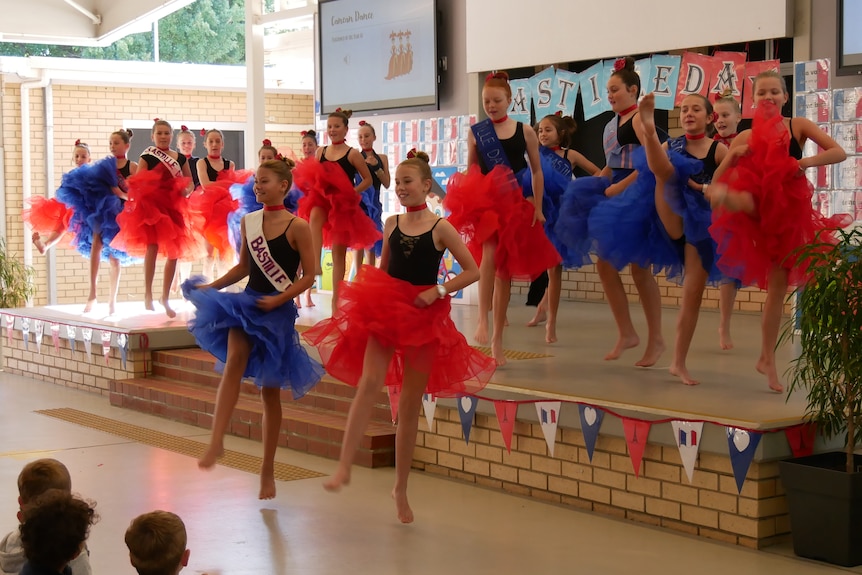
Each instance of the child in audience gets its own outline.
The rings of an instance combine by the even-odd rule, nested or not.
[[[62,489],[50,489],[38,497],[22,511],[22,522],[19,528],[21,543],[27,560],[24,564],[19,573],[25,575],[48,575],[55,574],[72,575],[73,571],[70,563],[86,551],[85,542],[88,537],[90,528],[98,519],[92,504],[81,499]]]
[[[187,547],[187,536],[185,526],[180,517],[170,512],[158,510],[140,515],[132,521],[125,534],[125,542],[129,550],[130,562],[140,575],[175,575],[188,565],[190,551]]]

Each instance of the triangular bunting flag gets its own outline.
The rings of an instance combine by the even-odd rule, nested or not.
[[[6,329],[7,345],[11,345],[12,334],[14,326],[14,316],[8,315],[5,316],[6,325]]]
[[[57,323],[52,323],[50,327],[51,334],[53,346],[54,346],[55,352],[59,353],[60,335],[60,325]]]
[[[433,431],[433,422],[436,410],[437,398],[432,394],[427,393],[423,395],[422,404],[429,431]]]
[[[692,482],[694,467],[697,457],[701,441],[703,426],[703,422],[675,421],[671,422],[675,440],[689,483]]]
[[[470,434],[472,427],[474,415],[478,404],[478,399],[468,396],[462,396],[457,399],[457,406],[459,413],[462,429],[466,443],[469,443]]]
[[[551,457],[554,457],[554,452],[556,437],[556,432],[559,419],[561,401],[551,401],[549,402],[536,402],[536,406],[537,414]]]
[[[590,463],[592,460],[594,449],[601,425],[603,420],[604,412],[597,408],[587,405],[580,404],[578,405],[582,431]]]
[[[518,404],[514,402],[499,400],[494,402],[498,422],[504,442],[508,452],[511,453],[511,443],[517,412]]]
[[[117,344],[120,352],[122,369],[126,369],[127,362],[128,342],[128,335],[122,333],[117,335]]]
[[[761,438],[761,434],[752,432],[745,430],[732,427],[726,427],[730,459],[738,490],[741,493],[747,472],[753,459],[756,450]]]
[[[73,325],[66,325],[66,336],[68,340],[71,351],[75,353],[76,349],[77,327]]]
[[[44,321],[36,319],[33,325],[35,334],[35,338],[37,349],[37,353],[41,355],[41,346],[44,333]]]
[[[629,451],[635,475],[639,477],[640,468],[644,451],[648,441],[648,437],[652,422],[633,419],[622,417],[625,436]]]
[[[785,434],[788,440],[792,453],[794,457],[802,457],[812,455],[814,447],[814,443],[816,435],[816,425],[812,423],[807,423],[802,425],[785,428]]]
[[[110,349],[111,347],[112,333],[108,331],[102,331],[101,335],[102,349],[104,358],[106,365],[109,363]]]
[[[88,360],[91,360],[91,354],[92,328],[82,327],[81,330],[82,332],[83,344]]]
[[[389,399],[392,422],[394,426],[397,420],[401,388],[396,386],[387,386],[387,390]]]
[[[29,349],[29,340],[30,322],[30,318],[22,318],[21,323],[22,333],[24,344],[25,350]]]

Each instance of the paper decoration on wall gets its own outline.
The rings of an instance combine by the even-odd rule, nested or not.
[[[432,394],[427,393],[423,395],[422,402],[423,408],[429,431],[433,431],[433,422],[436,410],[437,401],[437,397]]]
[[[833,120],[838,121],[850,121],[862,119],[862,87],[857,87],[853,88],[837,89],[833,91]]]
[[[102,351],[106,366],[109,362],[111,343],[112,335],[110,331],[102,331],[101,335]]]
[[[795,457],[802,457],[811,455],[813,453],[816,436],[816,424],[809,423],[800,426],[790,427],[784,430],[793,455]]]
[[[829,89],[829,73],[830,63],[828,59],[819,59],[815,60],[795,63],[794,67],[795,85],[796,89],[793,91],[796,93]]]
[[[556,72],[556,83],[559,89],[559,98],[557,102],[557,107],[566,115],[572,116],[575,110],[577,98],[579,90],[579,74],[572,72],[558,69]]]
[[[604,411],[587,405],[578,404],[582,432],[584,437],[585,444],[590,462],[592,461],[593,454],[595,446],[604,415]]]
[[[655,94],[656,109],[669,110],[673,109],[680,72],[681,57],[673,55],[657,55],[637,62],[647,62],[646,74],[641,73],[636,63],[636,69],[641,75],[643,92]]]
[[[474,416],[478,403],[478,399],[470,396],[460,396],[456,401],[461,423],[462,429],[466,443],[469,444],[469,439],[472,427]]]
[[[692,482],[694,467],[697,459],[703,428],[703,422],[691,422],[678,420],[671,422],[674,437],[689,483]]]
[[[9,315],[5,315],[5,323],[6,329],[7,345],[11,345],[12,336],[12,332],[14,327],[14,316]]]
[[[556,434],[559,418],[561,403],[560,401],[544,401],[535,403],[538,419],[551,457],[554,457],[554,451],[556,438]]]
[[[579,88],[581,95],[585,120],[588,120],[606,111],[610,110],[610,105],[606,96],[606,88],[607,82],[605,78],[604,64],[600,61],[579,74]]]
[[[511,445],[515,421],[516,420],[518,404],[514,402],[502,401],[495,401],[494,404],[498,422],[504,442],[508,452],[511,453]]]
[[[30,318],[22,318],[21,321],[22,334],[24,343],[25,350],[29,350],[29,342],[30,322]]]
[[[761,438],[761,434],[733,427],[727,427],[726,430],[731,463],[737,487],[740,493],[745,480],[746,475],[754,456],[757,447]]]
[[[60,345],[60,327],[59,323],[52,323],[50,327],[52,341],[55,352],[59,353]]]
[[[509,84],[512,91],[512,102],[507,114],[514,120],[530,124],[531,120],[531,111],[532,95],[529,78],[520,80],[511,80]],[[457,163],[455,162],[446,162],[449,163]]]
[[[390,405],[390,409],[393,426],[397,422],[398,410],[401,390],[400,387],[394,386],[387,386],[387,391]]]
[[[558,109],[557,104],[560,98],[556,80],[555,69],[551,66],[534,75],[530,79],[530,87],[533,98],[533,106],[535,110],[535,118],[540,119],[547,115],[555,113]]]
[[[691,94],[700,94],[707,98],[709,91],[709,83],[713,73],[716,63],[714,59],[706,55],[690,52],[685,52],[682,57],[681,65],[674,104],[675,106],[679,106],[684,98]]]
[[[69,344],[70,350],[74,353],[76,349],[77,327],[73,325],[66,325],[66,336]]]
[[[717,51],[713,54],[714,66],[710,86],[709,99],[714,102],[724,91],[729,90],[735,99],[741,100],[743,87],[742,80],[745,73],[747,53],[741,52],[735,52]]]
[[[625,436],[635,475],[638,478],[644,451],[648,441],[648,437],[651,425],[650,421],[641,421],[623,417],[622,419]]]
[[[83,341],[83,346],[87,356],[88,361],[92,359],[91,343],[92,339],[92,328],[84,327],[81,328]]]
[[[120,352],[122,369],[126,370],[127,361],[128,345],[129,339],[127,334],[121,333],[117,335],[117,344]]]
[[[33,323],[34,328],[36,345],[38,354],[41,354],[41,349],[42,341],[44,333],[44,322],[36,318]]]

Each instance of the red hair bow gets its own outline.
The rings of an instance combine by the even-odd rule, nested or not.
[[[262,141],[262,145],[265,146],[270,146],[272,145],[271,140],[267,139],[265,139]]]
[[[81,142],[81,140],[79,139],[77,139],[74,144],[76,146],[80,146]]]
[[[335,112],[340,113],[342,112],[342,108],[341,107],[337,107],[335,110]]]
[[[417,150],[414,146],[407,154],[407,158],[410,159],[412,159],[416,157],[417,155]]]
[[[187,126],[182,124],[180,128],[181,132],[189,132],[189,130]]]
[[[716,122],[718,118],[718,114],[715,112],[713,112],[711,118],[712,123],[714,123]]]
[[[160,118],[156,117],[158,118],[154,118],[153,121],[156,122],[160,121]]]
[[[362,120],[358,122],[359,126],[364,126],[368,123],[366,121]]]
[[[626,61],[625,58],[618,58],[614,63],[613,67],[615,72],[617,72],[625,68]]]
[[[493,72],[492,72],[488,74],[485,79],[485,83],[486,83],[495,77],[495,73]]]
[[[207,132],[205,128],[202,128],[200,131],[200,135],[203,136],[205,136]]]
[[[308,135],[308,131],[306,130],[304,130],[300,132],[301,136],[304,137]]]
[[[556,110],[555,116],[560,117],[564,116],[562,110],[558,110],[557,112]]]
[[[280,152],[276,154],[276,159],[280,161],[284,161],[285,159],[285,158]]]

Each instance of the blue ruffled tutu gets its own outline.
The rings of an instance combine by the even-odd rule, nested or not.
[[[590,235],[588,222],[590,214],[594,208],[608,200],[605,192],[611,182],[606,177],[590,176],[580,178],[569,182],[561,197],[557,220],[554,226],[554,236],[559,244],[557,248],[564,258],[564,267],[577,268],[594,263],[590,255],[595,253],[595,239]]]
[[[256,307],[256,301],[265,294],[248,289],[240,293],[228,293],[209,288],[196,289],[195,286],[205,282],[202,277],[197,276],[185,281],[182,285],[183,294],[197,309],[194,319],[189,321],[188,329],[194,336],[199,346],[210,353],[218,359],[217,369],[221,371],[227,358],[229,330],[233,328],[241,329],[249,337],[251,344],[251,353],[243,376],[253,378],[258,387],[289,388],[295,400],[302,397],[320,380],[324,373],[323,367],[310,357],[300,343],[298,335],[294,327],[298,314],[294,303],[290,301],[268,313]]]
[[[383,216],[382,205],[380,198],[380,190],[372,185],[363,191],[361,201],[361,208],[375,224],[375,225],[382,234],[383,228],[382,214]],[[372,248],[378,258],[382,253],[382,239],[375,242]]]
[[[230,191],[233,198],[239,202],[239,208],[228,215],[228,227],[231,241],[236,252],[240,254],[241,242],[241,224],[242,218],[247,214],[262,209],[262,204],[257,201],[254,191],[255,178],[252,175],[243,185],[235,184],[230,187]]]
[[[132,257],[125,252],[110,246],[111,242],[119,232],[117,217],[124,209],[124,201],[113,193],[112,188],[120,186],[115,157],[110,156],[91,165],[83,165],[64,174],[56,195],[61,202],[74,209],[74,213],[69,223],[69,230],[75,234],[72,244],[83,257],[91,258],[93,236],[96,232],[101,235],[103,246],[99,256],[102,262],[114,257],[123,265],[141,263],[141,259]]]
[[[708,231],[712,221],[712,211],[709,203],[702,193],[691,188],[688,184],[690,178],[702,172],[704,162],[669,149],[668,156],[675,170],[676,177],[665,185],[664,196],[673,211],[682,218],[685,243],[694,246],[699,255],[704,269],[708,275],[707,282],[712,286],[728,281],[717,266],[716,243]],[[668,279],[679,282],[683,280],[682,275],[669,274]]]
[[[670,239],[659,218],[655,205],[655,193],[656,181],[646,162],[645,150],[639,147],[632,155],[634,167],[638,172],[637,179],[621,193],[596,206],[590,213],[588,223],[588,235],[595,239],[597,255],[619,271],[629,264],[636,264],[657,274],[663,271],[670,277],[683,273],[684,243]]]
[[[544,182],[544,189],[542,205],[545,218],[545,233],[562,258],[562,265],[566,268],[577,268],[585,265],[584,257],[575,252],[570,252],[568,245],[562,241],[557,230],[564,195],[568,187],[573,181],[570,174],[566,176],[555,169],[547,154],[555,154],[555,152],[542,147],[540,156]],[[523,190],[529,190],[532,196],[532,173],[527,169],[522,179]],[[604,196],[604,188],[600,193]],[[586,263],[590,263],[588,256]]]

